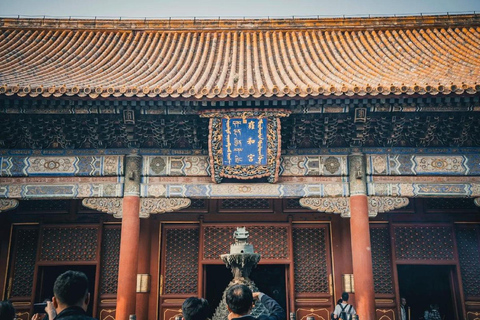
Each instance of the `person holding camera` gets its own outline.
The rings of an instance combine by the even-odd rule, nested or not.
[[[241,320],[286,320],[286,315],[284,309],[273,299],[264,293],[258,292],[253,293],[249,287],[243,284],[236,284],[229,288],[226,294],[226,301],[228,312],[229,310],[228,320],[231,320],[241,318]],[[254,306],[254,300],[261,301],[269,313],[269,315],[261,315],[256,318],[249,314]]]
[[[49,320],[96,320],[88,315],[86,313],[90,298],[90,294],[88,291],[88,277],[82,272],[73,271],[69,270],[58,277],[55,282],[53,290],[54,294],[52,301],[48,301],[45,310]],[[37,313],[32,318],[32,320],[38,320],[45,319],[45,315]]]

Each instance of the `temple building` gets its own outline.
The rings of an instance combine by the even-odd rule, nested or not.
[[[245,230],[260,260],[249,276],[260,290],[274,298],[286,309],[287,319],[328,319],[343,291],[348,292],[361,320],[400,320],[401,298],[406,297],[410,319],[418,319],[430,304],[438,304],[445,319],[480,319],[480,16],[475,14],[396,17],[292,19],[169,19],[165,20],[0,18],[0,293],[15,304],[18,319],[29,320],[34,312],[34,304],[52,296],[54,279],[69,268],[87,273],[92,297],[88,312],[100,320],[125,320],[134,314],[138,320],[172,320],[181,313],[181,303],[191,295],[207,298],[214,313],[233,274],[219,257],[230,252],[235,229]]]

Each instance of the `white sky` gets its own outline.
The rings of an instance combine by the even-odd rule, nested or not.
[[[0,0],[0,16],[7,17],[20,15],[25,17],[32,16],[63,17],[92,18],[96,16],[100,18],[117,17],[131,18],[200,17],[222,17],[226,18],[241,17],[265,17],[318,16],[322,17],[343,16],[362,16],[403,15],[437,13],[471,13],[476,10],[480,15],[480,0],[239,0],[233,1],[225,0],[96,0]]]

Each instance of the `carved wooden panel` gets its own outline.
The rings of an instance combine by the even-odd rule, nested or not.
[[[27,201],[20,201],[18,211],[22,213],[44,212],[55,213],[67,213],[71,202],[70,200],[29,200]]]
[[[191,199],[191,203],[190,208],[193,209],[206,209],[207,207],[207,200],[205,199]]]
[[[329,293],[327,256],[327,230],[323,227],[295,227],[293,230],[293,253],[295,281],[295,293]]]
[[[462,280],[464,293],[466,297],[480,297],[480,254],[479,243],[480,226],[457,226],[456,233],[457,247],[459,259]]]
[[[454,210],[462,210],[462,212],[478,212],[480,209],[475,205],[474,201],[470,198],[426,198],[424,203],[426,212],[448,212]]]
[[[103,233],[102,246],[101,274],[100,287],[100,294],[116,294],[117,292],[118,269],[119,259],[120,244],[121,230],[120,226],[114,228],[110,227],[105,229]]]
[[[467,320],[480,320],[480,311],[468,311],[467,314]]]
[[[11,292],[10,297],[27,297],[31,296],[33,283],[37,250],[38,236],[39,233],[37,228],[25,227],[20,227],[15,229],[14,255],[13,276]]]
[[[370,227],[371,244],[373,268],[374,284],[374,291],[378,294],[394,294],[393,285],[390,248],[390,234],[388,225],[380,227]]]
[[[285,207],[288,209],[297,209],[304,210],[305,208],[300,205],[299,200],[300,199],[292,199],[288,198],[290,199],[286,199],[286,203]]]
[[[261,259],[289,259],[288,230],[286,226],[247,226],[250,236],[248,240],[254,247],[254,251],[261,254]],[[215,227],[209,226],[204,228],[204,259],[210,259],[219,260],[221,254],[225,254],[230,252],[230,245],[234,243],[233,234],[236,228],[235,226]]]
[[[160,318],[163,320],[176,320],[174,319],[178,316],[182,317],[182,312],[181,308],[166,308],[164,309],[163,310],[163,317]]]
[[[307,320],[307,317],[313,317],[317,320],[329,320],[330,318],[330,314],[332,310],[330,310],[326,308],[298,308],[296,311],[296,320]]]
[[[46,227],[43,231],[43,235],[41,247],[40,261],[94,261],[97,259],[96,254],[97,250],[98,232],[98,227]]]
[[[198,277],[199,240],[199,228],[165,228],[166,247],[165,258],[165,294],[192,294],[196,295],[197,291]]]
[[[258,210],[272,209],[271,200],[267,199],[221,199],[220,202],[220,212],[223,208],[224,210],[243,209],[260,209]]]
[[[16,319],[19,320],[30,320],[30,314],[28,309],[24,310],[20,308],[16,307],[15,306],[16,312]]]
[[[395,310],[391,309],[376,309],[375,311],[377,320],[394,320],[396,319],[395,314]]]
[[[99,312],[99,320],[115,320],[116,313],[116,309],[114,308],[101,308]]]
[[[451,227],[443,226],[397,226],[394,228],[395,244],[395,252],[397,260],[418,260],[422,261],[427,260],[436,260],[451,261],[454,259],[453,252],[453,233]]]
[[[73,117],[69,115],[56,115],[34,114],[11,115],[5,114],[0,118],[0,134],[5,142],[4,147],[8,149],[64,149],[129,148],[129,142],[127,128],[120,114],[77,114]],[[145,148],[186,149],[208,149],[208,119],[202,119],[195,115],[157,115],[153,117],[149,115],[135,115],[134,138],[138,147]],[[76,107],[82,102],[75,102]],[[52,101],[42,100],[50,104]]]

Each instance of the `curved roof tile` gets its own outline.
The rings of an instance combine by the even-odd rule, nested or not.
[[[475,15],[421,17],[279,20],[225,20],[217,22],[180,20],[174,21],[114,21],[19,19],[0,19],[0,94],[24,96],[88,96],[92,98],[114,96],[138,97],[231,98],[335,95],[422,94],[475,93],[480,90],[480,19]]]

